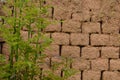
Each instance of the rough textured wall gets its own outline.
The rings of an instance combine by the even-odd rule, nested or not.
[[[79,70],[79,71],[76,75],[72,76],[69,80],[120,80],[120,22],[120,0],[51,0],[53,1],[49,0],[45,3],[53,6],[49,11],[50,15],[47,16],[52,20],[56,20],[59,22],[57,23],[49,26],[43,31],[46,31],[46,35],[54,39],[54,41],[52,44],[50,48],[48,48],[45,52],[49,57],[46,61],[51,64],[51,63],[55,61],[59,62],[61,60],[61,56],[70,57],[74,60],[73,61],[70,65],[70,67]],[[27,32],[24,28],[21,32],[22,33],[24,38],[26,38],[27,34]],[[7,50],[6,45],[3,45],[3,52]],[[58,75],[61,75],[61,69],[57,71]]]

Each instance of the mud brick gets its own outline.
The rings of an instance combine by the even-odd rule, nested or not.
[[[8,44],[6,43],[4,43],[2,49],[2,53],[5,54],[7,60],[9,60],[10,50],[10,48]]]
[[[61,76],[61,70],[62,70],[64,66],[63,62],[64,64],[64,60],[60,57],[52,57],[51,60],[51,69],[54,70],[54,74],[60,76]]]
[[[54,6],[54,19],[61,20],[61,19],[65,20],[70,19],[71,15],[71,13],[67,7],[59,6]]]
[[[119,33],[119,26],[114,24],[108,23],[106,23],[102,25],[103,34],[104,33]]]
[[[120,46],[120,35],[118,34],[111,34],[110,37],[110,45],[116,46]]]
[[[45,29],[46,32],[52,32],[57,31],[55,32],[59,31],[57,32],[61,31],[61,26],[60,22],[59,22],[52,24],[48,25]]]
[[[90,70],[88,71],[84,71],[83,74],[83,80],[100,80],[101,73],[99,72],[101,71],[94,71]]]
[[[75,5],[76,6],[80,5],[81,3],[82,5],[82,0],[81,1],[79,0],[71,0],[71,3]],[[68,1],[69,1],[70,0],[68,0]]]
[[[54,6],[59,5],[65,4],[66,6],[65,2],[66,3],[69,1],[67,0],[47,0],[46,3],[47,5],[51,5],[53,6],[56,5]]]
[[[110,60],[110,70],[120,70],[120,59],[115,59],[117,60]]]
[[[81,80],[81,72],[77,72],[77,73],[69,77],[67,80]]]
[[[45,37],[50,38],[51,33],[44,33]]]
[[[93,60],[92,63],[92,70],[108,70],[108,59],[95,59],[97,60]]]
[[[83,21],[83,17],[82,13],[73,13],[72,16],[72,20],[77,21]]]
[[[37,60],[37,61],[39,68],[45,69],[46,70],[50,69],[50,60],[47,56],[46,58],[42,59],[42,62],[41,60]]]
[[[81,26],[80,22],[79,22],[72,20],[68,20],[64,21],[62,28],[62,31],[65,32],[81,32],[81,29],[80,24]]]
[[[68,45],[69,43],[69,34],[65,33],[56,33],[56,32],[52,34],[52,39],[54,40],[53,43],[53,44],[64,45]]]
[[[44,33],[42,34],[41,35],[39,38],[38,44],[39,42],[39,44],[46,43],[48,39],[49,41],[51,38],[51,33]],[[37,43],[36,38],[37,36],[38,38],[38,36],[37,32],[34,32],[31,37],[32,37],[31,43]]]
[[[119,47],[102,47],[101,52],[102,59],[103,58],[119,58]]]
[[[116,11],[120,11],[120,5],[116,5],[115,7],[114,5],[114,8]],[[119,2],[120,4],[120,1],[118,1]]]
[[[54,62],[58,63],[62,63],[63,62],[62,57],[58,56],[56,57],[52,57],[51,59],[54,64]]]
[[[101,0],[83,0],[83,8],[88,9],[100,9],[101,5]]]
[[[105,34],[92,34],[91,37],[91,45],[97,45],[95,46],[104,45],[109,45],[109,35]]]
[[[2,9],[4,4],[3,4],[1,0],[0,5],[0,16],[7,16],[8,13],[5,13],[8,11],[5,11]]]
[[[99,53],[99,49],[96,47],[83,47],[82,50],[82,58],[91,59],[98,58],[100,54]]]
[[[67,56],[72,57],[79,57],[80,55],[80,48],[76,46],[62,46],[62,50],[61,55],[64,56],[69,57]]]
[[[77,70],[89,70],[90,68],[90,61],[82,59],[76,58],[77,59],[73,59],[72,67]]]
[[[91,22],[98,23],[100,23],[101,19],[101,15],[99,14],[101,14],[99,8],[98,10],[94,9],[93,8],[90,12],[91,18]]]
[[[120,73],[116,71],[112,72],[113,71],[105,71],[103,74],[103,80],[120,80]]]
[[[0,43],[4,43],[5,41],[1,36],[2,33],[0,33]]]
[[[35,23],[33,23],[29,26],[31,26],[31,31],[38,31],[38,29]],[[22,29],[24,31],[29,31],[29,28],[27,26],[23,26]]]
[[[28,31],[22,31],[21,29],[20,34],[21,32],[21,38],[22,36],[23,40],[27,41],[28,39]]]
[[[82,12],[83,20],[81,21],[90,21],[91,16],[89,10],[87,10],[83,9]]]
[[[51,46],[47,47],[43,53],[47,55],[46,56],[52,57],[55,56],[59,56],[59,45],[49,45]]]
[[[89,43],[89,35],[87,34],[76,33],[72,33],[71,36],[71,44],[74,45],[88,45]]]
[[[83,23],[82,28],[82,32],[85,33],[100,33],[100,23],[96,23],[86,22],[87,23]]]

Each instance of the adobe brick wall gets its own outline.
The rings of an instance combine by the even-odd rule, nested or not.
[[[72,68],[79,70],[79,72],[69,78],[68,80],[120,80],[120,1],[118,0],[46,0],[46,4],[54,6],[49,10],[50,15],[48,16],[50,20],[57,20],[58,22],[52,25],[50,25],[43,31],[46,31],[47,35],[48,36],[52,38],[54,40],[50,47],[46,49],[44,53],[48,56],[45,63],[51,66],[54,61],[59,63],[61,60],[61,56],[68,57],[72,58],[72,63],[70,63],[69,67]],[[21,31],[23,35],[23,37],[25,40],[27,31],[24,29]],[[61,76],[61,67],[56,73]],[[6,52],[6,45],[4,45],[3,53]]]

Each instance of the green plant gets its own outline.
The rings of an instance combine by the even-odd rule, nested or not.
[[[44,17],[47,13],[48,6],[45,6],[44,4],[44,0],[6,0],[6,2],[7,2],[5,6],[3,6],[4,9],[6,14],[8,15],[4,16],[1,16],[1,17],[4,21],[4,25],[2,22],[0,25],[0,31],[2,34],[2,36],[5,41],[9,46],[10,47],[9,50],[10,54],[8,62],[4,57],[4,55],[0,55],[0,79],[5,80],[36,80],[36,78],[39,80],[63,80],[70,76],[73,71],[71,71],[71,69],[66,67],[62,70],[64,71],[66,77],[60,77],[52,73],[54,71],[47,71],[47,76],[42,76],[42,68],[41,68],[37,65],[41,64],[45,64],[44,63],[43,59],[45,59],[45,55],[43,54],[42,53],[46,47],[50,44],[52,40],[44,35],[43,31],[42,31],[46,26],[50,24],[50,21]],[[28,30],[27,40],[23,39],[22,34],[21,36],[21,31],[24,27],[25,28]],[[53,69],[57,68],[56,67],[55,65]],[[33,26],[34,24],[34,28]]]
[[[36,75],[40,73],[40,71],[36,71],[40,68],[38,67],[37,66],[37,59],[42,59],[39,57],[42,57],[41,52],[49,43],[50,45],[51,39],[43,40],[47,38],[45,38],[43,32],[42,34],[42,29],[46,27],[49,23],[46,19],[42,17],[42,16],[46,14],[46,6],[43,6],[43,0],[40,0],[38,1],[39,3],[31,1],[32,0],[7,0],[7,2],[5,6],[4,5],[4,9],[7,13],[7,17],[0,17],[4,19],[5,23],[3,24],[1,24],[1,28],[0,31],[2,32],[2,36],[5,40],[8,45],[9,45],[10,49],[10,55],[9,60],[7,64],[2,65],[1,70],[1,74],[0,72],[2,79],[6,78],[4,79],[8,78],[8,80],[33,80]],[[24,27],[28,29],[28,36],[27,40],[24,40],[21,35],[21,29]],[[32,26],[30,25],[35,24],[36,32],[37,33],[33,32]],[[45,41],[40,44],[38,44],[40,40],[41,40]],[[33,34],[38,34],[34,37],[31,37],[31,35],[35,35]],[[34,43],[35,47],[31,44],[34,42],[36,43],[35,45]],[[10,7],[12,8],[9,8]]]

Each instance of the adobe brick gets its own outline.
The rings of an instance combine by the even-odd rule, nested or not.
[[[78,72],[68,78],[67,80],[81,80],[81,72]]]
[[[91,22],[99,23],[97,22],[101,21],[100,10],[98,9],[99,10],[93,9],[91,12]]]
[[[62,50],[61,55],[64,56],[69,57],[67,56],[72,57],[79,57],[80,55],[80,48],[76,46],[62,46]]]
[[[82,57],[82,58],[91,59],[98,58],[100,54],[99,51],[100,50],[96,47],[83,47],[82,50],[82,55],[81,53]]]
[[[62,31],[65,32],[81,32],[80,22],[79,22],[72,20],[67,20],[65,21],[64,22],[62,27]]]
[[[82,28],[82,32],[85,33],[100,33],[100,23],[96,23],[86,22],[87,23],[83,23]]]
[[[114,5],[114,8],[116,11],[120,11],[120,5],[116,5],[115,7]],[[119,2],[120,4],[120,1],[118,1]]]
[[[100,9],[101,5],[101,0],[82,0],[83,2],[83,8],[88,9]]]
[[[54,6],[54,19],[61,20],[61,19],[65,20],[70,19],[71,15],[71,12],[70,12],[68,7],[65,7],[61,5],[62,6]]]
[[[113,71],[105,71],[103,74],[103,80],[120,80],[120,73],[116,71],[112,72]]]
[[[120,5],[119,4],[115,6],[114,5],[114,9],[119,12],[120,10]],[[120,1],[117,2],[120,3]],[[117,16],[117,15],[116,14],[116,16]]]
[[[110,37],[110,45],[116,46],[120,46],[120,34],[111,34]]]
[[[10,48],[8,44],[6,43],[4,43],[2,49],[2,53],[5,54],[7,60],[9,60],[10,50]]]
[[[51,60],[51,69],[53,70],[54,68],[54,74],[60,76],[61,76],[61,70],[62,70],[64,66],[63,62],[64,64],[64,60],[60,57],[59,56],[57,57],[52,57]]]
[[[54,40],[52,44],[64,45],[68,45],[69,43],[69,34],[65,33],[60,33],[54,32],[56,33],[52,33],[52,39]]]
[[[46,56],[52,57],[57,56],[59,56],[59,46],[57,45],[49,45],[51,46],[47,47],[43,53],[47,55]]]
[[[31,26],[31,30],[33,31],[37,31],[38,30],[35,23],[33,23],[29,26]],[[29,29],[25,26],[23,26],[22,30],[25,31],[29,31]]]
[[[101,52],[101,54],[102,58],[119,58],[119,48],[117,47],[102,47]]]
[[[120,59],[115,59],[117,60],[110,60],[110,70],[120,70]]]
[[[83,17],[82,13],[73,13],[72,16],[72,20],[77,21],[83,21]]]
[[[101,72],[100,71],[96,71],[88,70],[89,71],[84,71],[83,74],[83,80],[100,80],[101,74]]]
[[[91,45],[97,45],[95,46],[104,45],[109,45],[109,35],[105,34],[92,34],[91,37]]]
[[[45,69],[45,70],[48,69],[46,70],[50,69],[50,59],[47,57],[43,59],[43,62],[40,61],[42,60],[38,60],[37,62],[39,67]]]
[[[2,32],[0,32],[0,44],[1,42],[5,42],[5,41],[2,37],[2,35],[1,37]]]
[[[76,5],[80,5],[82,2],[82,0],[81,1],[79,0],[71,0],[71,3],[75,5],[76,7]]]
[[[80,70],[89,70],[90,68],[90,61],[88,60],[81,59],[79,58],[75,58],[77,59],[73,59],[73,61],[72,65],[73,69]]]
[[[63,62],[64,64],[64,60],[59,56],[55,57],[52,57],[51,60],[51,66],[54,67],[56,66],[54,65],[59,65],[55,68],[59,71],[61,71],[61,70],[64,66]]]
[[[114,24],[109,23],[105,23],[102,25],[102,29],[103,33],[119,33],[119,26]]]
[[[21,38],[22,36],[23,40],[27,41],[28,39],[28,31],[22,31],[21,29],[20,34],[21,32]]]
[[[89,10],[83,9],[82,12],[83,20],[81,21],[90,21],[91,16]]]
[[[47,5],[53,5],[51,6],[58,5],[63,5],[61,4],[67,5],[69,1],[70,0],[54,0],[50,1],[52,0],[48,0],[46,1]]]
[[[71,44],[74,45],[88,45],[89,43],[89,35],[88,34],[76,33],[72,33],[70,37],[71,39]]]
[[[38,43],[42,43],[46,42],[47,39],[52,39],[50,38],[51,34],[52,33],[45,33],[41,34],[41,35],[39,39]],[[38,37],[38,35],[36,31],[35,33],[33,33],[31,37],[33,38],[31,42],[34,43],[36,43],[36,37]],[[35,39],[35,40],[34,41],[34,39]]]
[[[50,38],[51,34],[52,33],[44,33],[45,37]]]
[[[79,12],[80,11],[82,10],[80,9],[82,5],[80,4],[82,4],[82,0],[70,0],[72,1],[66,0],[68,1],[66,7],[68,7],[69,10],[72,14],[77,12],[78,14]]]
[[[97,60],[92,60],[92,63],[91,61],[92,67],[91,65],[93,71],[94,70],[108,70],[108,59],[95,59]]]
[[[48,25],[45,29],[46,32],[50,32],[59,31],[57,32],[61,31],[61,27],[60,22],[58,23],[59,22],[52,24]]]

